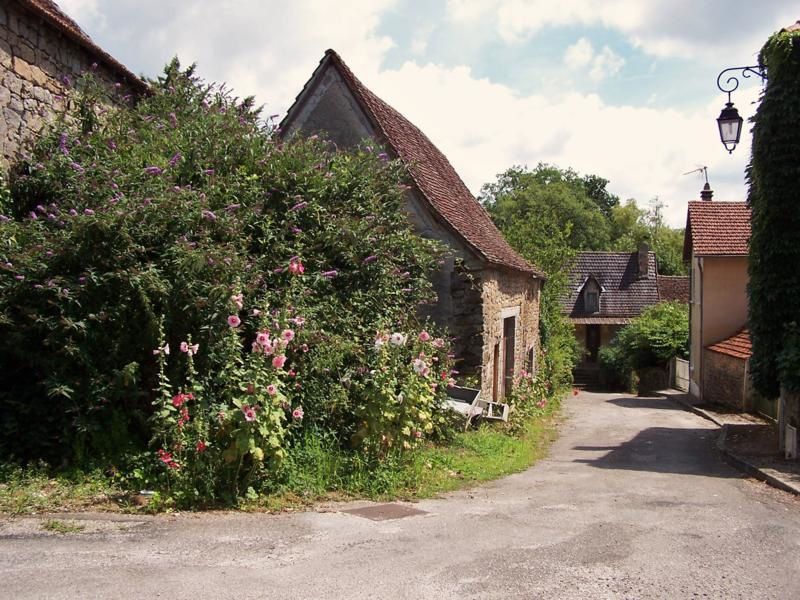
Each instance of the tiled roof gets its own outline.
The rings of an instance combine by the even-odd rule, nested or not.
[[[749,330],[745,328],[733,336],[727,339],[707,347],[707,349],[719,353],[742,359],[749,359],[752,355],[752,346],[750,338]]]
[[[676,301],[688,304],[689,300],[690,285],[688,276],[666,276],[658,275],[657,281],[658,287],[659,297],[661,301]]]
[[[573,319],[591,317],[634,317],[639,315],[643,309],[659,302],[657,282],[655,253],[648,252],[648,269],[649,277],[638,277],[638,252],[580,252],[569,275],[566,294],[560,300],[562,311]],[[584,283],[591,275],[603,288],[599,296],[599,312],[587,313],[584,308],[583,295],[580,293]]]
[[[687,221],[684,242],[684,259],[688,261],[693,251],[696,256],[745,256],[749,254],[748,244],[750,236],[750,208],[743,202],[691,201],[688,206]]]
[[[101,48],[80,28],[76,22],[72,19],[52,0],[17,0],[21,5],[42,19],[63,34],[81,46],[100,61],[121,75],[131,85],[141,91],[148,90],[148,85],[121,63]]]
[[[443,153],[428,139],[426,135],[397,111],[374,94],[359,81],[335,51],[328,49],[315,74],[320,73],[328,62],[335,67],[378,134],[379,142],[387,146],[387,150],[405,163],[416,186],[445,227],[462,239],[480,256],[490,263],[543,277],[542,273],[523,258],[509,245],[486,211],[471,193]],[[281,125],[281,129],[286,129],[296,113],[297,101]],[[306,88],[313,82],[313,75]],[[303,95],[301,91],[298,103]]]

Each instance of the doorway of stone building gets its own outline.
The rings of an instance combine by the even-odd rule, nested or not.
[[[601,337],[600,334],[600,326],[595,324],[596,325],[586,325],[586,348],[587,354],[586,361],[595,365],[597,363]]]
[[[516,317],[511,316],[503,320],[503,376],[503,398],[507,397],[513,389],[513,381],[515,369],[515,341]]]

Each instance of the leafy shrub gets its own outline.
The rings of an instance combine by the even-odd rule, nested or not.
[[[647,308],[627,326],[619,330],[607,348],[602,349],[599,356],[602,368],[615,381],[626,386],[630,379],[631,371],[652,367],[665,367],[672,357],[687,358],[689,349],[689,330],[688,311],[685,305],[678,302],[664,302]]]
[[[438,260],[439,246],[416,236],[404,215],[405,169],[368,149],[344,154],[320,139],[278,141],[250,99],[233,99],[223,88],[207,85],[174,61],[152,85],[153,93],[133,106],[109,109],[107,100],[88,78],[75,109],[35,146],[29,159],[13,171],[0,236],[0,455],[102,463],[124,455],[145,483],[153,461],[186,498],[237,494],[286,453],[303,428],[319,427],[347,446],[366,426],[365,447],[374,448],[383,434],[402,448],[418,432],[430,433],[430,409],[443,398],[446,387],[414,378],[413,362],[423,350],[416,342],[393,358],[373,350],[376,331],[420,332],[415,309],[433,296],[428,276]],[[295,336],[281,350],[286,362],[278,366],[252,350],[264,333],[272,343],[287,329]],[[400,392],[414,401],[400,411],[389,411]],[[449,372],[445,347],[437,350],[438,369]],[[136,457],[153,440],[150,463]],[[301,407],[303,419],[291,416]]]

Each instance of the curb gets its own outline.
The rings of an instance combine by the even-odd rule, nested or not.
[[[658,392],[667,398],[679,404],[687,410],[701,417],[714,423],[719,427],[724,427],[724,424],[715,417],[706,411],[693,405],[685,399],[685,394],[681,393],[677,394]]]
[[[800,487],[793,485],[766,472],[758,466],[754,465],[742,456],[729,451],[725,445],[728,429],[728,425],[723,425],[717,443],[717,448],[724,456],[728,463],[749,475],[770,485],[778,489],[800,496]]]

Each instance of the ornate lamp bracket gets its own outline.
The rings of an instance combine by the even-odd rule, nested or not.
[[[750,78],[753,74],[758,76],[765,83],[767,79],[767,75],[760,65],[753,65],[751,66],[743,66],[727,68],[720,72],[717,78],[717,85],[719,90],[728,94],[728,102],[731,103],[731,95],[739,86],[740,82],[740,78]],[[724,77],[727,73],[731,73],[725,80]]]

